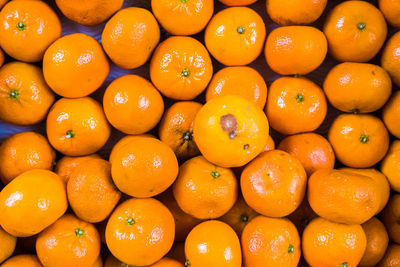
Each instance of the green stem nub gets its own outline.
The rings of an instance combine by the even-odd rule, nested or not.
[[[239,34],[243,34],[245,32],[245,28],[240,26],[238,28],[237,26],[237,31]]]
[[[220,174],[218,171],[214,170],[211,172],[211,176],[215,178],[217,178],[221,175]]]
[[[304,101],[304,95],[300,94],[297,94],[296,99],[299,104],[301,102]]]
[[[190,72],[188,68],[186,68],[182,70],[181,75],[184,77],[188,77],[190,74]]]
[[[288,253],[292,254],[294,251],[294,246],[291,244],[289,244],[288,251]]]
[[[25,23],[21,22],[18,22],[16,27],[17,27],[18,30],[22,31],[26,29],[26,27]]]
[[[75,132],[71,130],[68,130],[66,133],[66,138],[69,138],[67,139],[72,138],[75,136]]]
[[[130,225],[136,224],[135,223],[135,222],[133,218],[129,217],[127,220],[127,224]]]
[[[361,22],[357,24],[357,28],[360,30],[364,30],[366,26],[366,24]]]
[[[75,231],[76,236],[78,237],[82,237],[84,233],[84,230],[80,228],[76,228]]]
[[[369,141],[369,136],[367,135],[362,134],[360,137],[360,141],[365,144],[366,143]]]
[[[11,90],[9,94],[9,96],[13,99],[17,99],[19,96],[19,92],[16,90]]]
[[[191,141],[193,139],[193,135],[192,133],[188,131],[189,132],[185,132],[182,137],[183,140],[186,141]]]
[[[187,261],[186,259],[185,264],[186,267],[191,265],[190,261],[188,259]]]
[[[248,222],[249,218],[248,219],[248,215],[244,214],[242,214],[240,218],[242,222]]]
[[[189,1],[187,0],[181,0],[182,3],[187,3]]]
[[[348,265],[348,263],[346,262],[344,262],[340,264],[340,267],[347,267]]]

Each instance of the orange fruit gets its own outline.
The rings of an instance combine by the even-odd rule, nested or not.
[[[49,227],[39,234],[36,243],[36,249],[38,257],[44,266],[57,266],[61,267],[80,266],[92,266],[99,257],[100,249],[100,237],[94,225],[81,220],[70,214],[66,214]]]
[[[272,70],[282,75],[292,75],[290,74],[304,75],[309,73],[319,67],[326,57],[327,49],[327,41],[325,36],[321,31],[316,28],[307,26],[285,26],[274,29],[268,36],[265,46],[265,55],[267,63]]]
[[[61,36],[62,32],[60,20],[57,15],[45,2],[39,1],[33,1],[21,0],[19,1],[11,1],[2,8],[0,14],[0,46],[6,53],[17,60],[29,62],[36,62],[41,61],[46,50],[53,42]]]
[[[154,196],[159,194],[166,190],[175,180],[178,174],[178,163],[175,155],[171,148],[155,138],[142,137],[132,138],[132,139],[119,149],[116,152],[113,156],[111,170],[113,181],[120,191],[131,196],[141,198]]]
[[[214,0],[197,0],[193,1],[183,0],[178,1],[166,0],[152,0],[151,3],[152,11],[159,22],[166,31],[173,35],[191,35],[196,34],[203,30],[206,26],[213,14],[214,8]]]
[[[123,0],[90,0],[83,3],[78,0],[56,0],[57,6],[66,17],[71,20],[83,25],[88,26],[94,26],[99,24],[105,21],[114,13],[122,7]]]
[[[164,103],[161,95],[149,81],[137,75],[125,75],[114,80],[107,88],[103,97],[103,106],[105,114],[109,122],[117,129],[127,134],[142,134],[154,128],[160,120],[164,110]]]
[[[329,54],[338,61],[367,62],[373,58],[380,50],[386,38],[387,32],[387,27],[384,16],[375,6],[365,1],[345,1],[335,6],[330,12],[325,20],[323,30],[329,43]]]
[[[106,229],[106,240],[108,248],[115,257],[126,264],[143,266],[153,264],[162,258],[170,249],[173,243],[175,232],[174,218],[169,210],[160,202],[152,198],[142,199],[135,199],[134,198],[121,203],[113,212],[108,221]]]
[[[381,164],[381,169],[382,173],[386,176],[390,184],[391,189],[397,192],[400,192],[400,140],[395,140],[391,145],[388,152],[383,160]]]
[[[298,230],[300,234],[302,234],[305,228],[310,222],[311,221],[316,218],[319,217],[311,208],[307,198],[305,197],[299,207],[292,213],[288,216],[286,217],[294,224]]]
[[[267,143],[264,149],[264,151],[268,151],[276,149],[275,148],[275,142],[271,136],[268,136]]]
[[[305,78],[289,77],[281,77],[274,81],[270,86],[265,111],[269,120],[271,127],[281,133],[286,134],[294,134],[304,132],[312,131],[316,129],[322,124],[327,112],[327,103],[322,89],[317,85],[311,81]]]
[[[81,33],[76,33],[64,36],[56,41],[47,49],[43,59],[43,71],[44,77],[47,83],[54,92],[64,97],[75,98],[87,96],[95,91],[102,85],[109,73],[109,64],[106,56],[100,44],[91,36]]]
[[[312,266],[341,267],[356,267],[362,258],[366,248],[367,238],[361,226],[356,224],[351,225],[335,223],[321,218],[316,218],[307,226],[302,235],[302,248],[304,256],[308,264]]]
[[[17,241],[17,238],[11,235],[2,229],[0,225],[0,263],[4,262],[7,259],[12,255],[15,249]]]
[[[271,150],[273,151],[264,152],[246,166],[242,173],[240,180],[242,194],[247,204],[256,211],[263,215],[271,217],[281,217],[291,214],[301,203],[305,194],[307,179],[306,173],[299,160],[284,151],[278,150]]]
[[[334,150],[338,160],[347,166],[357,168],[367,168],[372,166],[381,160],[385,155],[388,150],[389,144],[389,138],[388,133],[382,121],[376,117],[369,115],[342,114],[334,120],[330,127],[328,135],[328,139]]]
[[[178,261],[167,257],[165,257],[156,263],[152,265],[149,266],[151,267],[184,267],[184,265]]]
[[[134,139],[138,137],[144,137],[153,138],[155,137],[149,134],[143,134],[141,135],[127,135],[123,137],[112,147],[109,157],[109,162],[112,163],[116,153],[121,148],[126,144],[130,142],[130,140]]]
[[[22,254],[21,255],[10,257],[7,261],[2,264],[1,263],[1,267],[18,267],[22,266],[27,267],[43,267],[43,266],[39,261],[36,255]]]
[[[245,6],[250,5],[258,1],[256,0],[219,0],[219,2],[220,2],[227,6]]]
[[[226,267],[224,266],[240,267],[242,263],[242,257],[239,238],[231,227],[225,223],[215,220],[209,220],[198,225],[191,231],[186,239],[185,244],[186,266],[195,267],[213,266]]]
[[[263,111],[253,103],[241,97],[232,95],[218,97],[207,102],[200,110],[195,118],[193,130],[194,139],[202,155],[210,162],[222,167],[239,167],[245,165],[263,151],[267,143],[267,139],[269,135],[269,129],[268,120]]]
[[[11,181],[16,177],[26,171],[33,169],[46,169],[51,170],[56,156],[55,152],[50,145],[45,137],[38,133],[32,132],[20,132],[6,139],[0,146],[0,179],[5,185]]]
[[[213,74],[213,68],[211,60],[207,50],[202,43],[191,37],[177,36],[173,36],[160,43],[153,55],[150,64],[150,76],[153,83],[160,92],[166,97],[178,100],[192,100],[205,90]]]
[[[376,65],[364,63],[345,62],[337,65],[330,70],[326,77],[323,85],[324,91],[330,103],[336,108],[344,112],[365,113],[374,112],[382,107],[390,97],[392,89],[392,83],[389,75],[384,69]]]
[[[82,98],[72,99],[62,98],[55,103],[48,114],[46,127],[48,139],[54,148],[65,155],[72,156],[81,156],[94,153],[104,146],[110,135],[111,130],[100,104],[90,97],[84,97]]]
[[[220,70],[216,73],[214,75],[208,86],[206,93],[206,102],[216,97],[232,94],[240,96],[252,102],[253,102],[261,108],[264,108],[267,96],[267,86],[263,78],[255,69],[245,66],[239,66],[235,67],[227,67]]]
[[[102,34],[102,45],[107,54],[114,63],[121,68],[127,69],[131,69],[139,67],[146,63],[160,39],[160,30],[157,21],[151,12],[145,9],[136,7],[123,8],[115,14],[106,24]]]
[[[388,203],[382,213],[382,221],[384,224],[386,228],[389,235],[390,239],[398,244],[400,243],[400,195],[398,194],[392,194]]]
[[[56,173],[61,177],[65,184],[67,184],[71,174],[75,168],[79,166],[81,163],[90,159],[100,159],[100,156],[97,154],[91,154],[87,156],[77,157],[72,157],[66,156],[62,157],[59,161],[58,160],[55,166],[54,171]]]
[[[54,222],[65,213],[68,204],[65,187],[60,177],[56,174],[47,170],[30,170],[20,175],[4,187],[0,193],[0,224],[2,228],[12,235],[19,237],[24,237],[31,236],[40,232]],[[29,218],[28,223],[25,219]]]
[[[301,251],[300,244],[300,238],[296,228],[288,219],[280,218],[270,218],[263,216],[256,216],[244,229],[241,238],[244,265],[249,267],[274,266],[279,266],[296,267],[299,263]]]
[[[398,122],[400,121],[400,91],[395,91],[397,92],[394,92],[389,101],[385,106],[383,110],[382,117],[385,124],[391,134],[398,138],[400,138],[400,126]]]
[[[198,156],[188,160],[180,167],[178,177],[173,186],[173,194],[180,208],[185,212],[199,219],[212,219],[220,217],[229,211],[232,207],[237,199],[238,191],[238,184],[233,172],[229,169],[217,166],[209,162],[202,156]]]
[[[1,67],[0,72],[0,119],[6,122],[19,125],[29,125],[38,123],[44,120],[55,98],[54,94],[47,85],[44,79],[40,68],[30,64],[19,62],[12,62]]]
[[[381,66],[388,72],[392,79],[393,83],[399,87],[400,87],[400,56],[398,52],[400,48],[400,33],[398,32],[397,32],[387,41],[385,46],[382,51],[381,62]]]
[[[400,264],[400,245],[395,244],[391,244],[389,245],[384,257],[381,261],[377,266],[378,267],[390,267],[399,266]]]
[[[260,15],[252,9],[245,7],[230,7],[219,12],[212,17],[205,31],[204,40],[207,48],[212,56],[221,63],[227,66],[247,65],[252,62],[261,54],[265,39],[266,33],[265,25]]]
[[[392,0],[379,0],[378,2],[380,11],[381,11],[389,24],[394,27],[400,27],[400,4],[398,1]]]
[[[174,103],[170,108],[168,108],[165,112],[159,126],[158,131],[160,140],[169,146],[175,153],[178,158],[188,158],[200,154],[196,144],[193,139],[193,126],[195,117],[202,106],[201,104],[193,101],[182,101]]]
[[[299,160],[303,166],[308,176],[314,172],[319,169],[333,169],[335,162],[335,155],[332,147],[328,141],[322,136],[315,133],[304,133],[286,137],[279,143],[278,149],[282,150],[287,152]]]

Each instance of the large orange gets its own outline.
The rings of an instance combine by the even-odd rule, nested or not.
[[[386,176],[389,182],[392,189],[393,190],[397,192],[400,192],[400,140],[395,140],[391,145],[388,152],[383,160],[381,164],[381,169],[382,173]]]
[[[384,257],[381,261],[377,266],[378,267],[391,267],[400,266],[400,245],[392,243],[392,244],[389,245]]]
[[[43,267],[43,266],[38,259],[36,255],[25,254],[21,254],[21,255],[10,257],[7,261],[2,264],[1,263],[1,267],[18,267],[22,266],[27,267]]]
[[[389,101],[385,106],[382,113],[382,117],[385,124],[391,134],[398,138],[400,138],[400,123],[399,125],[400,117],[400,91],[395,91],[397,92],[394,92]]]
[[[65,156],[58,160],[54,168],[54,172],[58,174],[63,180],[63,181],[67,184],[71,174],[76,167],[77,167],[83,162],[90,159],[100,159],[100,156],[97,154],[91,154],[87,156],[77,157],[73,157]]]
[[[396,32],[386,43],[384,48],[382,52],[381,61],[381,66],[388,72],[392,79],[393,83],[400,87],[400,56],[398,52],[400,48],[400,32]]]
[[[400,195],[396,193],[397,194],[392,194],[388,203],[382,213],[382,221],[384,224],[387,230],[390,239],[400,245]]]
[[[381,12],[382,12],[388,23],[394,27],[400,28],[400,4],[398,1],[394,0],[378,0],[379,8]]]
[[[17,241],[17,238],[11,235],[5,231],[0,227],[0,264],[10,257],[13,253],[15,249]]]

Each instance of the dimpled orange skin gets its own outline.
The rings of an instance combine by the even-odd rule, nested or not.
[[[104,146],[110,135],[111,130],[100,104],[90,97],[73,99],[62,98],[55,103],[48,114],[47,121],[47,135],[50,142],[55,149],[64,154],[70,156],[81,156],[94,153]]]
[[[188,266],[193,267],[216,266],[223,267],[227,266],[232,267],[240,267],[242,263],[242,256],[239,238],[231,227],[225,223],[215,220],[210,220],[197,225],[189,234],[185,242],[185,253],[188,265]]]
[[[116,153],[121,148],[126,144],[130,142],[130,140],[134,139],[138,137],[144,137],[153,138],[155,137],[149,134],[143,134],[141,135],[127,135],[122,138],[112,147],[109,157],[109,162],[112,163]]]
[[[178,158],[189,158],[200,154],[196,144],[193,139],[193,126],[195,117],[202,106],[201,104],[193,101],[182,101],[175,103],[168,109],[165,112],[159,126],[159,134],[160,140],[172,148]]]
[[[376,117],[369,115],[342,114],[337,117],[331,125],[328,135],[328,139],[332,146],[335,152],[336,158],[348,167],[361,168],[367,168],[372,166],[381,160],[385,155],[388,150],[389,144],[389,135],[382,121]]]
[[[107,245],[113,255],[118,259],[128,264],[141,266],[153,264],[159,260],[169,251],[173,244],[175,232],[175,228],[174,219],[170,211],[159,201],[151,198],[143,199],[136,199],[132,198],[124,202],[117,207],[109,218],[106,229],[106,239]]]
[[[367,239],[365,233],[360,225],[354,225],[340,224],[329,221],[322,218],[316,218],[307,226],[302,236],[302,248],[303,254],[308,264],[312,266],[337,267],[339,266],[356,267],[360,261],[366,248]]]
[[[209,53],[202,43],[191,37],[177,36],[173,36],[160,43],[153,55],[150,64],[150,76],[153,83],[160,92],[166,97],[177,100],[192,100],[205,90],[213,74],[213,67]]]
[[[227,6],[247,6],[252,4],[258,1],[256,0],[218,0],[222,3]]]
[[[161,95],[149,81],[137,75],[125,75],[114,80],[107,88],[103,97],[103,106],[105,114],[109,122],[117,129],[127,134],[142,134],[154,128],[160,120],[164,110],[164,103]]]
[[[0,179],[3,184],[7,184],[19,175],[26,171],[33,169],[46,169],[51,170],[56,156],[55,152],[50,145],[45,137],[38,133],[32,132],[20,132],[6,139],[0,146]]]
[[[246,164],[263,151],[267,143],[267,139],[269,135],[269,128],[268,119],[259,107],[245,99],[238,96],[230,95],[218,97],[210,100],[199,111],[195,119],[193,129],[194,139],[200,151],[207,160],[221,167],[240,167]]]
[[[1,9],[0,16],[0,46],[10,56],[20,61],[33,62],[41,61],[46,50],[53,42],[61,36],[62,32],[60,20],[55,12],[45,3],[41,1],[27,1],[21,0],[19,1],[12,1],[8,3]]]
[[[257,104],[260,108],[264,108],[267,96],[267,86],[263,78],[255,69],[245,66],[239,66],[235,67],[227,67],[222,69],[215,73],[206,91],[206,102],[213,98],[220,96],[232,94],[240,96]]]
[[[42,71],[39,67],[29,64],[21,62],[12,62],[3,66],[0,70],[0,119],[9,123],[20,125],[29,125],[38,123],[46,118],[47,113],[55,99],[55,96],[46,83],[43,77]]]
[[[1,263],[10,257],[13,253],[15,249],[17,241],[17,238],[11,235],[5,231],[0,227],[0,263]]]
[[[0,218],[0,225],[9,233],[18,237],[26,237],[34,235],[40,232],[54,222],[65,213],[68,204],[65,187],[60,177],[51,171],[45,170],[30,170],[20,175],[3,188],[0,194],[0,214],[3,214]],[[26,218],[29,218],[29,224],[26,223]]]
[[[55,93],[64,97],[75,98],[87,96],[95,91],[102,85],[109,73],[109,65],[108,60],[100,44],[91,36],[81,33],[76,33],[64,36],[56,41],[47,49],[43,59],[43,72],[45,80]]]
[[[279,132],[287,135],[312,131],[318,128],[322,123],[325,118],[327,111],[327,104],[324,93],[320,87],[311,81],[305,78],[289,77],[281,77],[274,81],[269,88],[267,103],[265,110],[271,127]]]
[[[184,267],[184,265],[176,260],[169,258],[165,257],[159,261],[158,262],[154,264],[149,266],[150,267]]]
[[[398,138],[400,138],[400,123],[399,125],[400,117],[400,91],[395,91],[392,95],[389,101],[385,106],[382,113],[382,117],[385,124],[391,134]]]
[[[376,65],[364,63],[345,62],[337,65],[329,71],[326,77],[323,85],[324,91],[330,103],[336,108],[342,111],[346,112],[367,113],[375,111],[382,107],[390,97],[392,90],[392,83],[389,75],[384,69]]]
[[[398,1],[394,0],[379,0],[378,2],[380,11],[382,12],[387,21],[391,26],[399,28],[400,26],[400,4]]]
[[[56,173],[61,177],[66,185],[68,181],[73,170],[77,167],[83,162],[90,159],[100,159],[100,156],[96,154],[91,154],[91,155],[79,157],[73,157],[65,156],[58,161],[57,162],[55,166],[54,171]]]
[[[241,242],[243,253],[244,266],[249,267],[278,266],[296,267],[299,263],[301,251],[300,244],[300,238],[297,230],[293,223],[284,218],[270,218],[263,216],[256,216],[244,229],[241,238]]]
[[[5,262],[0,266],[3,267],[18,267],[22,266],[27,267],[43,267],[36,255],[22,254],[20,255],[11,257]]]
[[[375,217],[363,224],[362,223],[362,227],[366,235],[367,240],[367,244],[365,252],[360,262],[359,267],[371,267],[376,266],[378,262],[382,259],[384,255],[388,245],[389,239],[387,232],[384,225]]]
[[[254,61],[262,52],[266,34],[266,27],[260,15],[252,9],[245,7],[230,7],[219,12],[213,16],[206,29],[204,39],[207,48],[212,56],[221,63],[227,66],[231,66],[246,65]]]
[[[338,61],[367,62],[373,58],[380,50],[387,36],[387,27],[384,16],[375,6],[365,1],[345,1],[335,6],[330,12],[326,18],[323,30],[329,43],[329,54]]]
[[[386,176],[390,184],[392,190],[397,191],[395,192],[400,192],[400,140],[395,140],[391,145],[388,152],[385,157],[381,163],[381,169],[382,173]]]
[[[307,74],[319,67],[326,57],[327,51],[327,41],[325,36],[321,31],[316,28],[307,26],[286,26],[284,27],[280,27],[274,30],[268,35],[265,47],[265,55],[267,63],[272,70],[282,75],[302,75]]]
[[[102,45],[107,54],[114,63],[121,68],[128,69],[136,68],[143,65],[150,57],[160,38],[160,29],[156,20],[152,13],[146,9],[135,7],[130,7],[118,11],[106,24],[102,34]]]
[[[377,266],[378,267],[392,267],[399,266],[400,264],[400,245],[392,243],[392,244],[389,245],[384,257],[381,261]]]
[[[383,224],[384,224],[389,235],[390,239],[398,244],[400,244],[400,223],[399,225],[400,217],[400,195],[398,194],[392,194],[389,201],[387,205],[383,211],[381,216]]]
[[[67,214],[58,219],[55,223],[39,234],[36,243],[36,249],[38,257],[44,266],[68,267],[73,266],[92,266],[97,259],[100,253],[100,237],[98,232],[94,225],[81,220],[71,214]]]
[[[381,66],[388,72],[392,79],[393,83],[400,87],[400,55],[398,51],[399,51],[400,47],[400,32],[396,32],[386,43],[385,46],[382,51],[381,62]]]

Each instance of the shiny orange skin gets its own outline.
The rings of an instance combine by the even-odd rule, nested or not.
[[[144,137],[153,138],[155,137],[149,134],[143,134],[141,135],[127,135],[123,137],[112,147],[109,157],[109,162],[112,163],[116,153],[121,148],[126,144],[130,142],[130,140],[134,139],[138,137]]]
[[[399,28],[400,26],[400,4],[398,1],[394,0],[378,0],[379,8],[380,10],[383,14],[386,19],[386,20],[391,26]]]
[[[267,143],[264,149],[264,151],[268,151],[276,149],[275,148],[275,142],[271,136],[268,136]]]
[[[279,143],[278,149],[282,150],[287,152],[299,160],[303,166],[308,176],[318,169],[333,169],[335,162],[335,155],[331,146],[327,139],[320,135],[313,133],[304,133],[286,137]]]
[[[258,1],[256,0],[218,0],[222,3],[227,6],[247,6],[252,4]]]
[[[100,237],[98,232],[94,225],[81,220],[71,214],[67,214],[60,218],[52,225],[39,234],[36,243],[36,249],[38,257],[44,266],[70,267],[71,266],[92,266],[100,255]]]
[[[43,77],[42,71],[39,67],[29,64],[21,62],[12,62],[3,66],[0,70],[0,119],[9,123],[19,125],[29,125],[38,123],[45,119],[47,113],[55,99],[55,96],[46,83]]]
[[[185,242],[185,252],[187,265],[193,267],[216,266],[223,267],[227,266],[231,267],[241,267],[242,261],[242,256],[239,239],[233,229],[225,223],[215,220],[210,220],[197,225],[189,234]]]
[[[316,218],[307,226],[302,236],[302,248],[303,254],[307,262],[312,266],[336,267],[339,266],[356,267],[363,256],[366,247],[367,239],[365,233],[360,225],[352,225],[340,224],[329,221],[322,218]],[[348,265],[340,265],[346,263]]]
[[[384,224],[389,235],[390,239],[398,244],[400,244],[400,223],[399,225],[400,217],[400,195],[398,194],[392,194],[389,201],[387,205],[383,211],[381,216],[383,224]]]
[[[323,85],[324,91],[330,103],[336,108],[344,112],[367,113],[376,111],[382,107],[390,97],[392,90],[392,83],[389,75],[384,69],[376,65],[365,63],[346,62],[337,65],[328,72]]]
[[[180,208],[185,212],[199,219],[214,219],[220,217],[229,211],[237,200],[238,190],[238,184],[233,172],[229,169],[216,166],[208,161],[202,156],[198,156],[188,160],[180,167],[178,177],[173,186],[173,194]]]
[[[39,1],[29,1],[22,0],[18,1],[12,1],[8,3],[1,9],[0,16],[0,46],[6,53],[17,60],[29,62],[36,62],[41,61],[46,50],[53,42],[61,36],[62,32],[60,20],[57,15],[45,2]]]
[[[372,166],[381,160],[385,155],[388,150],[389,144],[389,135],[382,121],[376,117],[369,115],[342,114],[337,117],[331,125],[328,135],[328,139],[332,146],[335,152],[336,158],[348,167],[361,168],[367,168]]]
[[[125,69],[132,69],[142,66],[150,57],[160,38],[160,29],[156,20],[152,13],[146,9],[135,7],[123,8],[115,14],[106,24],[102,34],[102,45],[107,54],[114,63],[118,66]]]
[[[17,237],[24,237],[31,236],[40,232],[54,222],[65,213],[68,204],[65,187],[60,177],[56,174],[47,170],[30,170],[20,175],[4,187],[0,193],[0,215],[1,213],[0,222],[1,227],[9,233]],[[29,223],[26,222],[25,218],[29,218]]]
[[[20,174],[32,169],[46,169],[51,170],[56,156],[55,152],[45,137],[38,133],[32,132],[20,132],[6,139],[0,146],[0,180],[5,184],[7,184]]]
[[[144,198],[145,197],[151,197],[161,193],[167,189],[175,180],[178,174],[178,163],[175,155],[171,148],[157,139],[145,137],[132,138],[132,139],[119,149],[116,152],[113,156],[111,170],[113,180],[118,189],[124,193],[134,197]]]
[[[137,75],[126,75],[118,78],[111,83],[107,88],[103,97],[103,106],[105,114],[109,122],[117,129],[127,134],[142,134],[154,128],[158,123],[164,111],[164,103],[161,95],[148,80]]]
[[[393,83],[400,87],[400,56],[398,52],[400,48],[400,33],[398,32],[397,32],[386,42],[385,46],[382,51],[381,62],[381,66],[388,72],[392,79]]]
[[[206,102],[215,97],[232,94],[240,96],[257,104],[260,108],[264,108],[267,96],[267,86],[262,76],[253,68],[245,66],[238,66],[236,67],[227,67],[220,70],[216,73],[214,75],[208,86],[206,93]]]
[[[184,265],[176,260],[169,258],[165,257],[161,259],[161,260],[154,264],[149,266],[150,267],[184,267]]]
[[[17,241],[17,238],[11,235],[4,230],[0,226],[0,263],[4,262],[7,259],[12,255],[15,249]]]
[[[395,91],[392,95],[389,101],[385,106],[382,113],[382,117],[385,124],[391,134],[398,138],[400,138],[400,127],[399,123],[400,119],[400,91]]]
[[[242,173],[240,180],[242,194],[247,204],[256,211],[263,215],[271,217],[281,217],[286,216],[293,212],[301,203],[305,194],[307,179],[306,173],[299,160],[284,151],[278,150],[271,150],[273,151],[264,152],[246,166]]]
[[[207,50],[202,43],[191,37],[179,36],[173,36],[160,43],[153,55],[150,64],[150,76],[153,83],[160,92],[166,97],[177,100],[192,100],[205,90],[213,74],[213,68],[210,56]]]
[[[72,99],[62,98],[55,103],[48,114],[46,126],[47,134],[49,141],[55,149],[64,154],[70,156],[81,156],[91,154],[97,152],[106,142],[110,136],[111,130],[100,104],[90,97],[84,97],[82,98]]]
[[[54,169],[54,172],[58,174],[63,180],[66,185],[71,175],[71,174],[76,167],[77,167],[83,162],[90,159],[100,159],[100,156],[97,154],[91,154],[87,156],[77,157],[73,157],[65,156],[58,161],[57,162]]]
[[[300,237],[294,224],[287,219],[283,218],[271,218],[263,216],[256,216],[244,229],[241,238],[244,266],[249,267],[278,266],[296,267],[299,263],[301,251],[300,244]]]
[[[392,267],[399,266],[400,264],[400,245],[396,244],[391,244],[389,245],[384,257],[381,261],[377,266],[378,267]]]
[[[292,213],[288,216],[287,217],[296,227],[300,234],[302,234],[305,228],[310,222],[311,221],[316,218],[319,217],[312,209],[308,201],[307,197],[305,197],[299,207]]]
[[[326,38],[322,32],[316,28],[307,26],[285,26],[274,29],[268,36],[265,46],[265,55],[267,63],[272,70],[282,75],[304,75],[309,73],[319,67],[326,57],[327,51],[327,42]]]
[[[122,7],[123,0],[87,0],[84,2],[77,0],[56,0],[57,6],[66,17],[71,20],[83,25],[88,26],[94,26],[99,24],[105,21],[114,13]]]
[[[260,15],[253,10],[247,7],[230,7],[219,12],[213,16],[206,29],[204,39],[206,46],[212,56],[221,63],[227,66],[235,66],[246,65],[254,61],[262,52],[266,34],[266,27]]]
[[[0,265],[2,267],[22,267],[20,266],[29,267],[43,267],[36,255],[22,254],[21,255],[10,257],[7,261]]]
[[[400,192],[400,140],[395,140],[391,145],[388,152],[383,160],[381,164],[381,169],[382,173],[386,176],[390,184],[391,189],[397,192]]]
[[[132,198],[124,202],[117,207],[109,218],[106,229],[106,239],[107,245],[113,255],[118,259],[128,264],[141,266],[153,264],[162,258],[170,249],[173,243],[175,232],[175,228],[174,219],[170,211],[160,202],[152,198],[142,199],[138,199]],[[136,249],[132,250],[133,246]]]
[[[269,88],[267,103],[265,110],[270,123],[270,126],[279,132],[287,135],[290,134],[312,131],[316,129],[322,124],[327,112],[327,104],[324,93],[320,87],[306,78],[288,77],[281,77],[274,81]]]
[[[191,35],[196,34],[203,30],[213,15],[214,7],[214,0],[200,0],[184,1],[162,0],[152,0],[151,3],[152,11],[159,22],[166,31],[173,35]]]
[[[267,143],[267,139],[269,135],[269,126],[267,118],[260,108],[253,103],[243,98],[233,95],[227,95],[218,97],[210,100],[202,107],[195,118],[193,130],[194,139],[202,155],[209,161],[221,167],[240,167],[246,164],[263,151]]]
[[[382,259],[388,246],[389,238],[386,230],[384,225],[375,217],[363,224],[362,223],[362,227],[366,235],[367,240],[367,244],[366,249],[364,255],[359,264],[360,267],[371,267],[376,266],[378,262]]]
[[[329,54],[338,61],[365,62],[369,61],[378,53],[385,41],[387,33],[387,27],[384,16],[375,6],[365,1],[345,1],[335,6],[326,17],[323,29],[329,44]]]
[[[47,49],[43,59],[43,72],[45,80],[55,93],[64,97],[73,98],[84,97],[94,92],[102,85],[109,73],[109,65],[108,60],[100,44],[92,37],[86,34],[80,33],[76,33],[64,36],[56,41]]]
[[[160,140],[170,146],[178,158],[189,158],[200,154],[196,144],[193,139],[193,126],[195,117],[202,106],[201,104],[193,101],[182,101],[174,103],[170,108],[168,108],[165,112],[159,126],[158,131]]]

